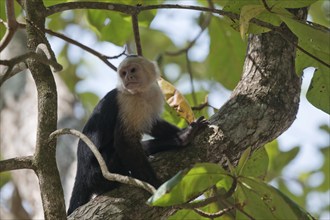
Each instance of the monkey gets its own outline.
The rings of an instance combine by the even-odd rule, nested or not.
[[[106,94],[97,104],[82,131],[95,145],[98,149],[106,163],[107,167],[110,172],[133,177],[147,182],[157,188],[161,183],[148,160],[148,156],[160,152],[183,147],[188,145],[199,130],[206,126],[207,121],[202,117],[193,122],[186,129],[181,129],[167,122],[160,117],[163,110],[164,102],[164,98],[157,81],[160,76],[160,72],[157,65],[143,57],[139,56],[130,55],[121,62],[117,70],[118,76],[118,82],[117,87]],[[78,143],[77,158],[77,168],[74,186],[72,192],[69,208],[67,214],[70,215],[75,209],[89,201],[93,195],[99,195],[118,187],[119,183],[106,180],[103,176],[96,158],[84,142],[80,140]],[[153,139],[142,141],[142,134],[147,134],[153,137]]]

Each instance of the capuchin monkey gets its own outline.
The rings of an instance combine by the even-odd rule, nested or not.
[[[201,128],[206,127],[207,123],[202,117],[192,123],[186,128],[182,130],[160,118],[163,108],[164,102],[164,98],[156,80],[160,77],[159,69],[155,64],[140,56],[129,56],[118,66],[118,83],[117,87],[108,93],[97,105],[83,129],[83,133],[88,136],[98,149],[106,163],[107,167],[110,172],[130,176],[147,182],[157,188],[161,184],[148,160],[147,156],[160,152],[183,147],[190,143],[192,139]],[[76,176],[68,211],[69,216],[75,209],[89,201],[94,194],[98,195],[111,190],[120,185],[115,182],[109,181],[103,177],[101,170],[97,161],[93,154],[84,142],[80,140],[78,144],[77,158],[78,162]],[[143,134],[148,134],[154,138],[146,141],[141,141]]]

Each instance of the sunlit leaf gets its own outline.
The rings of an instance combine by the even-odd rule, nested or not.
[[[207,189],[214,185],[219,181],[224,178],[228,178],[228,172],[216,164],[206,163],[201,163],[195,165],[187,174],[183,176],[184,173],[181,172],[171,179],[163,184],[157,191],[156,194],[149,198],[148,203],[155,206],[170,206],[183,203],[189,201],[202,193]]]
[[[165,80],[161,78],[158,82],[159,85],[162,91],[169,106],[176,110],[177,113],[189,123],[193,122],[195,119],[194,115],[190,106],[186,99],[184,97],[172,84]]]

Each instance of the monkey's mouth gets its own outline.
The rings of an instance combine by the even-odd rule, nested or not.
[[[125,84],[125,87],[128,89],[135,89],[140,87],[140,83],[138,82],[129,82]]]

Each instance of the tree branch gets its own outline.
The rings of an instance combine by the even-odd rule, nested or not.
[[[29,70],[30,70],[37,88],[38,98],[38,119],[36,145],[34,157],[35,170],[38,176],[45,219],[66,219],[66,213],[63,189],[61,183],[60,176],[57,168],[56,159],[56,141],[48,141],[49,135],[57,128],[57,109],[58,105],[57,98],[58,98],[56,84],[52,73],[48,65],[44,65],[35,59],[28,59],[27,62]],[[41,0],[29,1],[24,2],[26,17],[27,46],[30,51],[38,51],[43,48],[38,48],[40,44],[45,44],[50,53],[53,54],[44,32],[45,24],[45,17],[46,9]]]
[[[135,41],[137,54],[137,55],[142,56],[143,56],[142,48],[141,43],[139,30],[138,17],[138,13],[134,13],[132,16],[132,24]]]
[[[61,129],[57,130],[50,134],[50,141],[59,136],[65,134],[70,134],[75,136],[79,138],[86,143],[86,144],[92,152],[96,158],[100,166],[103,175],[107,180],[112,181],[120,182],[121,183],[135,186],[143,189],[147,191],[152,194],[154,194],[156,190],[153,186],[148,183],[131,177],[113,173],[110,173],[107,168],[107,166],[102,156],[95,145],[93,143],[87,136],[80,132],[74,129],[64,128],[65,129]]]
[[[105,64],[109,66],[112,70],[117,71],[117,69],[112,63],[107,60],[112,58],[110,57],[100,53],[97,51],[75,40],[64,35],[60,33],[55,32],[49,29],[45,29],[45,31],[46,33],[57,37],[72,44],[77,46],[90,53],[94,55],[104,62]]]
[[[6,47],[11,40],[14,34],[18,28],[18,24],[15,17],[14,2],[14,0],[6,0],[6,8],[7,24],[7,28],[5,34],[1,40],[0,43],[0,52]],[[3,23],[5,24],[4,21]]]
[[[225,16],[233,20],[239,20],[240,15],[230,12],[218,9],[198,6],[185,5],[171,4],[153,5],[139,6],[135,6],[120,4],[113,3],[95,2],[69,2],[55,5],[48,7],[47,12],[47,16],[60,12],[68,10],[77,9],[100,9],[120,12],[131,15],[135,14],[139,14],[141,11],[159,9],[182,9],[202,11],[209,12],[220,15]],[[278,27],[266,22],[260,20],[253,17],[250,22],[259,26],[263,27],[281,34],[281,35],[285,35],[282,30]],[[307,55],[326,66],[330,68],[330,64],[318,58],[301,47],[297,44],[291,41],[287,41],[294,45],[298,49]],[[286,36],[283,40],[289,40]]]
[[[34,59],[43,64],[51,66],[53,68],[54,72],[60,71],[62,68],[62,66],[52,59],[48,59],[43,55],[39,54],[42,53],[47,53],[47,48],[44,44],[40,44],[39,46],[38,44],[36,51],[38,52],[29,52],[25,54],[21,55],[9,60],[0,60],[0,65],[4,65],[8,67],[4,74],[0,78],[0,86],[8,79],[18,73],[26,69],[27,67],[26,62],[30,59]],[[22,63],[24,63],[24,65],[18,66]]]
[[[23,157],[18,157],[0,161],[0,172],[11,171],[11,170],[24,169],[31,169],[35,170],[36,167],[35,167],[33,163],[34,157],[32,156],[27,156]]]

